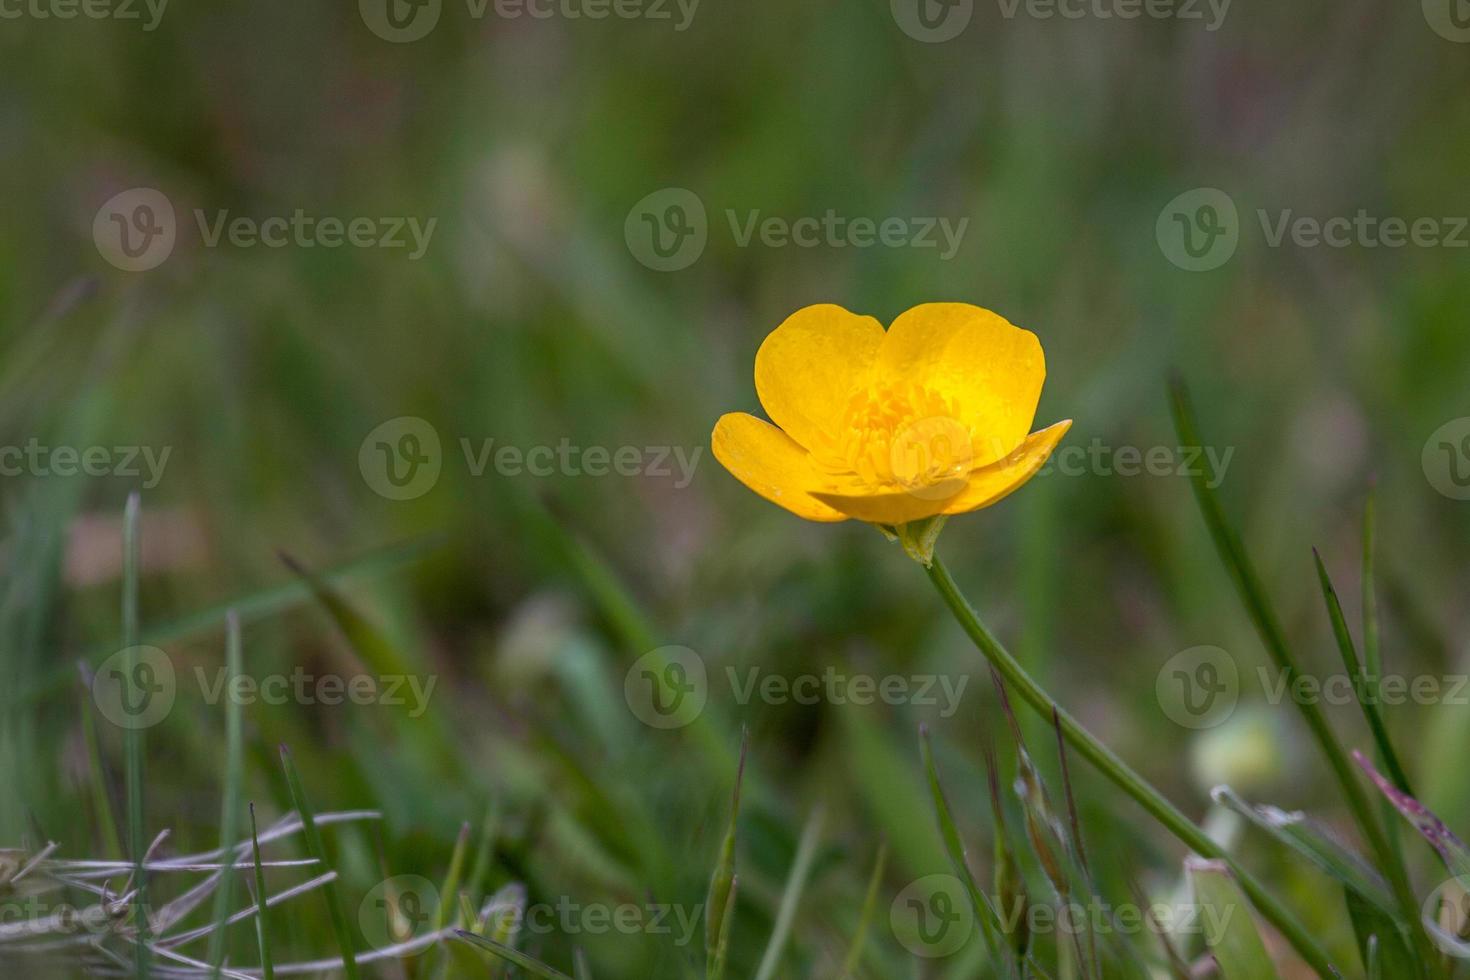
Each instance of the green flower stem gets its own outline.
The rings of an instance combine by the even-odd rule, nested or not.
[[[1063,736],[1084,757],[1198,855],[1227,862],[1243,890],[1265,918],[1275,926],[1314,970],[1324,977],[1341,975],[1330,964],[1329,956],[1279,902],[1265,890],[1264,886],[1146,781],[1077,722],[1046,693],[983,624],[941,560],[936,556],[927,568],[928,575],[971,640],[1016,693],[1049,720],[1055,710]]]

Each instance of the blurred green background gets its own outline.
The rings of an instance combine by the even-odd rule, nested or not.
[[[1208,442],[1232,455],[1221,489],[1308,668],[1340,671],[1309,554],[1320,547],[1356,625],[1360,522],[1370,480],[1377,479],[1385,662],[1399,674],[1462,672],[1469,505],[1438,492],[1422,458],[1432,433],[1468,411],[1470,280],[1466,247],[1271,246],[1266,227],[1282,216],[1470,216],[1470,48],[1437,32],[1418,4],[1234,2],[1216,31],[1203,19],[1038,16],[979,1],[958,36],[938,44],[910,37],[887,2],[700,3],[690,19],[507,16],[446,0],[433,30],[409,43],[385,41],[351,3],[172,4],[157,22],[5,15],[0,21],[0,332],[0,444],[169,448],[163,478],[143,491],[142,628],[187,677],[223,663],[223,608],[242,607],[246,672],[352,672],[353,648],[278,553],[325,574],[416,674],[439,678],[425,717],[361,706],[249,706],[243,794],[271,818],[292,807],[273,747],[288,742],[317,809],[380,808],[381,823],[328,833],[350,918],[377,881],[404,873],[442,881],[461,824],[497,820],[485,891],[522,881],[534,900],[701,902],[727,817],[741,725],[751,733],[731,975],[754,975],[808,814],[825,812],[818,853],[776,975],[836,976],[880,839],[891,848],[867,975],[982,976],[973,954],[917,964],[887,930],[887,901],[918,876],[947,870],[918,762],[917,724],[930,722],[954,808],[982,866],[990,827],[980,743],[1005,731],[984,666],[912,563],[868,526],[806,524],[743,489],[707,452],[720,413],[757,410],[751,363],[760,340],[795,308],[830,301],[886,321],[921,301],[973,301],[1040,335],[1050,366],[1037,424],[1075,418],[1067,446],[1176,447],[1163,385],[1171,369],[1188,379]],[[1193,816],[1204,817],[1214,782],[1350,829],[1320,760],[1288,708],[1265,706],[1255,669],[1268,662],[1212,549],[1185,477],[1049,471],[1003,505],[950,522],[939,549],[989,622],[1064,705]],[[122,503],[140,478],[6,474],[0,621],[0,845],[58,841],[69,859],[111,855],[92,773],[122,815],[122,733],[99,716],[77,670],[118,650]],[[176,854],[218,844],[224,715],[183,682],[172,714],[147,732],[147,838],[168,827]],[[963,707],[737,704],[722,677],[737,670],[969,676]],[[436,219],[428,249],[207,246],[195,213]],[[1469,708],[1441,703],[1386,710],[1421,795],[1454,827],[1470,830]],[[1080,762],[1072,767],[1086,829],[1111,880],[1171,890],[1183,851]],[[934,248],[740,245],[729,218],[823,216],[969,219],[953,258]],[[473,474],[459,440],[500,446],[673,447],[698,455],[693,477]],[[642,653],[667,644],[693,648],[710,668],[711,698],[699,726],[664,732],[641,724],[623,701],[624,673]],[[1199,732],[1171,722],[1154,684],[1165,660],[1198,644],[1225,648],[1241,668],[1241,706],[1224,727]],[[401,415],[425,419],[442,442],[440,479],[420,497],[391,501],[372,489],[358,458],[369,432]],[[687,947],[645,935],[541,935],[527,947],[565,971],[579,945],[597,976],[693,976],[703,935]],[[666,187],[692,190],[708,213],[707,246],[692,265],[665,273],[645,266],[625,233],[633,206]],[[158,190],[175,209],[176,245],[156,269],[119,270],[93,235],[104,202],[133,187]],[[1199,187],[1221,189],[1238,209],[1234,255],[1206,272],[1179,268],[1156,229],[1171,200]],[[1335,950],[1352,950],[1345,916],[1314,873],[1247,833],[1240,851]],[[333,955],[323,902],[308,894],[270,921],[293,960]],[[1371,745],[1355,707],[1329,712],[1346,744]],[[1049,729],[1027,715],[1032,752],[1054,772]],[[253,934],[232,930],[232,962],[255,962]],[[1423,893],[1440,879],[1415,850]]]

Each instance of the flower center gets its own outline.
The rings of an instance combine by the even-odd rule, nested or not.
[[[895,486],[911,493],[939,491],[946,497],[957,491],[974,462],[971,430],[960,419],[949,399],[921,385],[901,385],[859,391],[852,396],[844,412],[842,427],[823,463],[832,469],[853,473],[871,485]]]

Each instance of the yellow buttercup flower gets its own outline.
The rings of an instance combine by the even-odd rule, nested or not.
[[[990,311],[963,303],[932,303],[908,309],[885,331],[878,321],[830,304],[810,306],[793,314],[765,339],[755,357],[755,383],[759,400],[775,425],[741,412],[721,416],[712,435],[713,453],[734,476],[763,497],[808,520],[834,522],[850,518],[891,526],[988,507],[1017,489],[1039,470],[1072,423],[1068,420],[1030,432],[1045,375],[1044,355],[1037,337]]]

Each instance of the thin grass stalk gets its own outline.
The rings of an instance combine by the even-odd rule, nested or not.
[[[259,839],[257,828],[254,804],[249,807],[251,830],[252,852],[254,865],[253,872],[255,887],[255,898],[258,909],[255,922],[261,965],[262,980],[274,980],[274,970],[269,938],[269,931],[266,920],[267,910],[265,884],[261,862]]]
[[[226,764],[221,819],[221,847],[228,849],[234,846],[238,836],[237,829],[243,782],[243,708],[239,698],[227,697],[225,701],[226,721]],[[230,914],[236,864],[231,858],[222,871],[214,907],[214,919],[219,927],[211,934],[208,957],[212,977],[219,978],[226,950],[226,931],[224,924]],[[243,671],[241,628],[238,615],[232,610],[227,616],[226,647],[227,689]]]
[[[302,822],[303,834],[309,855],[317,860],[323,868],[328,868],[325,849],[311,808],[290,753],[286,746],[282,745],[280,751],[289,791]],[[347,919],[336,882],[328,882],[324,890],[331,926],[341,954],[343,972],[347,980],[358,980],[359,974]]]
[[[1282,904],[1277,901],[1254,876],[1236,863],[1221,847],[1108,748],[1087,731],[1049,696],[988,630],[961,591],[937,554],[926,572],[962,628],[983,655],[1028,704],[1048,719],[1055,710],[1057,726],[1070,744],[1111,781],[1130,796],[1183,843],[1201,856],[1226,861],[1255,906],[1283,935],[1309,965],[1324,977],[1334,975],[1329,955]]]
[[[1240,539],[1227,520],[1216,493],[1198,473],[1191,480],[1205,523],[1262,641],[1289,686],[1299,673],[1278,619]],[[1355,770],[1317,702],[1307,698],[1295,698],[1298,709],[1332,770],[1354,819],[1380,866],[1384,867],[1406,922],[1417,923],[1419,909],[1404,871],[1378,819]],[[1184,385],[1176,381],[1171,387],[1171,406],[1181,446],[1202,447]]]
[[[129,847],[134,863],[134,923],[137,930],[134,957],[135,974],[144,980],[150,976],[149,924],[147,876],[144,868],[146,840],[145,831],[145,772],[146,752],[145,731],[142,726],[130,726],[124,734],[125,774]],[[136,678],[138,666],[140,547],[139,527],[141,512],[141,497],[135,490],[127,499],[123,523],[122,634],[123,648],[129,651],[125,665],[128,684]]]

